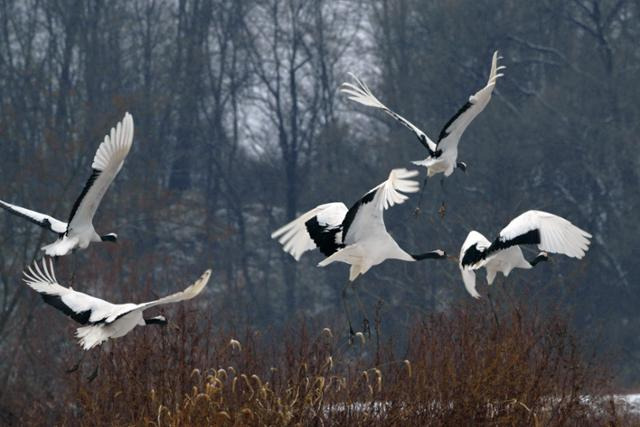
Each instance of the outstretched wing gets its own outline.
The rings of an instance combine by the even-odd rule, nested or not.
[[[363,105],[380,109],[382,110],[408,128],[415,133],[419,141],[429,152],[429,156],[435,156],[437,149],[436,144],[422,131],[410,122],[381,103],[372,93],[365,83],[352,73],[349,73],[357,84],[346,83],[342,83],[340,91],[348,95],[348,98]]]
[[[298,261],[304,252],[318,248],[325,256],[329,256],[342,247],[342,223],[348,210],[346,206],[340,202],[322,204],[305,213],[296,219],[275,231],[271,234],[271,238],[276,238],[283,246],[283,250],[292,255]]]
[[[534,244],[541,250],[553,253],[558,253],[580,259],[584,256],[590,244],[591,234],[577,227],[562,217],[542,211],[530,210],[513,219],[499,234],[493,243],[483,251],[478,253],[467,253],[463,265],[481,266],[482,261],[492,254],[517,245]]]
[[[393,169],[389,174],[388,179],[367,193],[349,209],[343,222],[343,240],[345,244],[352,244],[375,233],[386,232],[383,216],[383,211],[394,205],[402,203],[409,198],[404,193],[416,193],[419,189],[419,183],[411,178],[418,175],[418,171],[403,169]]]
[[[482,266],[478,264],[475,267],[472,262],[482,258],[483,253],[492,243],[484,236],[480,233],[476,231],[470,231],[461,248],[459,258],[459,266],[465,287],[469,294],[475,298],[480,298],[480,294],[476,291],[476,276],[474,270]]]
[[[116,305],[105,301],[60,285],[56,279],[51,258],[47,264],[44,258],[40,267],[36,261],[23,272],[25,283],[40,294],[46,303],[51,305],[82,325],[95,324],[103,323],[112,313],[125,307],[135,307],[135,304],[130,304]]]
[[[157,300],[136,305],[135,309],[145,310],[151,307],[159,305],[173,303],[191,299],[200,294],[207,284],[211,276],[212,270],[208,269],[192,284],[182,291],[164,297]],[[117,316],[113,316],[107,320],[108,323],[123,315],[127,312],[123,312]]]
[[[452,118],[445,124],[438,137],[437,148],[442,150],[443,152],[457,147],[461,136],[467,127],[486,106],[489,102],[496,83],[497,79],[504,75],[497,72],[506,67],[503,66],[497,66],[498,52],[496,51],[493,55],[491,68],[489,78],[486,86],[481,89],[469,98],[468,102],[464,104]]]
[[[44,214],[11,204],[5,202],[0,200],[0,207],[15,215],[22,217],[33,223],[59,234],[64,234],[67,229],[67,224],[48,215]]]
[[[130,150],[132,144],[134,129],[132,116],[127,112],[123,120],[114,127],[99,146],[92,163],[92,173],[79,197],[75,202],[70,214],[68,232],[76,228],[91,224],[94,215],[104,195],[112,182],[122,167],[125,159]]]
[[[541,250],[553,253],[559,253],[571,257],[581,259],[589,249],[591,234],[577,227],[567,220],[554,214],[535,210],[530,210],[513,219],[500,233],[498,237],[489,250],[499,249],[517,244],[537,244]]]

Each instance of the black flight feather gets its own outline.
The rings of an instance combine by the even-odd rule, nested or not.
[[[454,116],[449,119],[449,120],[444,126],[438,138],[438,144],[445,138],[449,135],[448,129],[455,120],[457,119],[473,105],[471,102],[467,101],[458,111]]]
[[[85,325],[89,323],[89,319],[91,315],[91,310],[87,310],[80,312],[75,312],[61,300],[63,299],[58,295],[40,294],[45,302],[59,310],[80,324]]]
[[[341,248],[344,248],[344,244],[336,242],[336,235],[342,231],[342,227],[330,227],[321,225],[318,221],[316,216],[315,216],[305,222],[306,229],[312,239],[321,252],[327,257],[331,255]]]
[[[70,224],[78,209],[82,201],[92,186],[101,174],[101,171],[96,169],[92,169],[92,173],[84,187],[80,195],[76,200],[72,208],[69,218],[68,223]]]
[[[346,241],[346,237],[349,229],[354,220],[359,208],[363,205],[369,203],[373,200],[378,189],[376,188],[368,193],[355,203],[348,211],[342,223],[343,235],[342,242]]]
[[[460,264],[464,267],[466,266],[475,264],[480,261],[486,258],[486,253],[485,255],[486,250],[482,251],[478,250],[477,243],[469,247],[465,252]]]
[[[55,231],[52,228],[51,223],[48,218],[44,218],[41,222],[23,213],[13,209],[9,206],[4,204],[5,203],[0,203],[0,207],[6,210],[12,214],[25,219],[34,224],[38,225],[51,231]]]
[[[506,249],[513,246],[525,244],[540,244],[541,240],[539,229],[533,229],[525,233],[508,240],[499,237],[486,249],[482,251],[478,250],[477,243],[473,245],[466,250],[461,262],[461,266],[473,265],[485,259],[490,255],[498,251]]]

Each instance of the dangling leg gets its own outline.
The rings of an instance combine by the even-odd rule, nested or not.
[[[444,182],[445,178],[444,175],[443,175],[440,181],[442,194],[443,200],[440,208],[439,211],[441,218],[444,218],[446,212],[445,199],[444,201],[445,195],[445,189]]]
[[[427,184],[428,179],[428,175],[423,179],[423,184],[421,189],[417,206],[414,211],[414,215],[417,216],[421,213],[421,206],[425,189]]]
[[[70,368],[66,370],[66,373],[70,373],[74,372],[78,370],[85,356],[86,352],[87,351],[83,351],[81,356],[79,360],[77,361],[75,365],[74,365]]]
[[[348,323],[349,327],[349,342],[352,343],[353,341],[353,336],[355,336],[355,333],[352,327],[350,312],[348,306],[347,299],[346,301],[347,288],[352,284],[349,280],[344,286],[342,292],[342,296],[343,306]]]
[[[488,290],[487,295],[490,305],[491,310],[493,315],[496,327],[496,329],[499,329],[500,325],[498,318],[498,316],[493,303],[490,290]]]
[[[102,344],[101,349],[94,350],[94,354],[98,353],[97,354],[96,366],[91,373],[87,378],[88,382],[91,382],[98,376],[101,363],[103,357],[108,357],[109,354],[111,354],[111,342],[110,340]]]
[[[77,265],[78,261],[77,262],[77,257],[71,257],[73,258],[72,265],[72,271],[70,281],[70,286],[74,287],[76,284],[75,280],[76,280]]]
[[[87,378],[88,382],[92,382],[97,376],[99,371],[99,363],[98,363],[93,371]]]
[[[352,286],[359,308],[363,317],[363,332],[367,334],[369,338],[370,336],[370,332],[369,321],[366,314],[363,304],[359,295],[359,293],[357,288],[354,284],[354,286]]]

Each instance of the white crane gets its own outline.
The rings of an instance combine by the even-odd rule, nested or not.
[[[83,326],[77,329],[76,336],[84,350],[88,350],[111,338],[118,338],[124,336],[137,326],[153,324],[165,325],[167,321],[164,316],[158,316],[146,318],[142,315],[144,311],[154,306],[182,301],[194,298],[203,290],[210,278],[211,270],[207,270],[197,281],[182,291],[153,301],[139,304],[130,303],[122,304],[115,304],[60,285],[56,279],[51,258],[48,264],[43,258],[41,267],[35,262],[23,272],[25,283],[40,294],[45,302],[56,308]]]
[[[431,258],[445,258],[446,254],[441,249],[422,254],[412,255],[402,250],[385,228],[383,211],[393,205],[402,203],[409,197],[401,193],[416,193],[420,187],[417,181],[408,178],[416,176],[417,172],[404,169],[395,169],[390,172],[388,179],[368,192],[349,209],[341,202],[320,205],[304,214],[272,233],[270,237],[275,238],[283,245],[283,249],[298,260],[304,252],[317,248],[327,257],[317,265],[323,267],[337,261],[351,265],[349,280],[353,281],[360,275],[366,273],[371,267],[379,264],[388,259],[396,259],[410,262]]]
[[[357,84],[343,83],[340,90],[346,94],[348,98],[363,105],[380,109],[414,132],[421,144],[426,148],[428,155],[424,160],[414,161],[413,163],[427,168],[427,176],[423,184],[423,192],[428,178],[440,173],[447,177],[453,173],[457,166],[466,171],[466,163],[458,160],[458,144],[461,137],[467,127],[486,106],[489,102],[497,80],[502,74],[497,72],[507,67],[497,65],[498,54],[496,50],[493,55],[489,77],[486,86],[470,96],[468,100],[444,126],[435,142],[427,136],[424,132],[407,120],[387,107],[375,97],[365,83],[350,73]]]
[[[411,262],[426,259],[446,258],[446,253],[440,249],[421,254],[410,254],[401,249],[386,229],[383,214],[384,210],[394,205],[403,203],[409,197],[401,193],[416,193],[419,188],[418,182],[411,179],[419,172],[402,169],[395,169],[390,172],[387,180],[368,192],[349,209],[341,202],[320,205],[304,214],[272,233],[271,237],[278,240],[283,246],[284,251],[290,254],[297,260],[307,251],[317,248],[327,257],[317,265],[323,267],[335,262],[341,262],[351,265],[348,283],[354,281],[359,275],[364,274],[372,267],[381,263],[388,259],[395,259]]]
[[[134,126],[132,116],[127,112],[123,119],[104,139],[97,151],[92,163],[92,173],[81,193],[72,207],[68,222],[64,222],[50,216],[8,203],[0,200],[0,206],[11,213],[24,218],[49,230],[59,235],[58,240],[42,248],[48,256],[65,256],[77,248],[84,249],[88,247],[90,243],[103,241],[112,242],[117,241],[117,233],[112,233],[101,235],[97,234],[92,223],[96,211],[104,195],[112,182],[122,167],[125,159],[130,150],[133,140]]]
[[[493,282],[498,271],[506,277],[515,268],[532,269],[538,262],[548,260],[548,253],[558,253],[580,259],[584,256],[590,244],[591,234],[577,227],[567,220],[554,214],[536,210],[530,210],[513,219],[506,227],[501,230],[497,238],[492,243],[477,231],[471,231],[462,245],[459,258],[459,266],[466,289],[475,298],[479,298],[475,283],[475,270],[484,267],[487,273],[487,281],[490,286]],[[534,244],[542,251],[531,261],[525,260],[519,245]]]

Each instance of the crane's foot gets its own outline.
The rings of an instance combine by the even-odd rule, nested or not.
[[[367,334],[367,337],[370,338],[371,336],[370,324],[368,319],[364,317],[363,322],[363,333]]]
[[[349,345],[352,345],[354,341],[356,334],[353,329],[351,325],[349,325],[349,336],[348,341]]]
[[[75,365],[65,371],[67,373],[72,373],[78,370],[80,366],[80,361],[78,361]]]
[[[97,377],[99,369],[99,363],[95,368],[93,372],[87,377],[88,382],[91,382]]]
[[[438,211],[439,215],[440,215],[441,219],[444,219],[446,212],[446,206],[444,201],[443,201]]]

